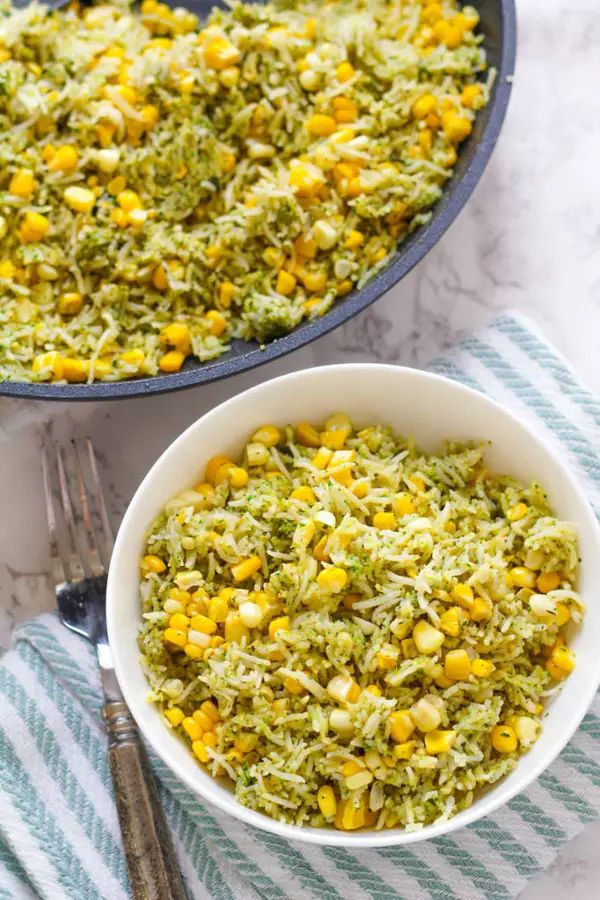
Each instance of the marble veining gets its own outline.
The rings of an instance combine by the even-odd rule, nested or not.
[[[341,328],[288,358],[219,384],[157,398],[93,404],[44,404],[0,398],[0,648],[8,646],[14,625],[54,605],[44,515],[39,449],[42,437],[50,428],[57,438],[88,434],[98,449],[112,520],[117,523],[139,481],[160,452],[181,430],[212,405],[250,385],[294,369],[331,362],[376,360],[420,366],[452,346],[462,331],[476,327],[503,309],[516,308],[533,317],[590,386],[600,393],[600,369],[597,346],[600,329],[600,129],[600,7],[597,0],[518,0],[520,46],[512,101],[500,141],[482,181],[462,214],[428,257],[377,304]],[[523,894],[524,900],[562,900],[566,891],[577,900],[597,898],[600,879],[600,824],[590,827],[561,853],[551,868],[534,879]]]

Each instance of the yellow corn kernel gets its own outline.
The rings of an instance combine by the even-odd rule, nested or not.
[[[213,597],[209,602],[207,612],[209,618],[218,623],[222,623],[226,620],[229,610],[227,599],[221,596]]]
[[[330,116],[322,114],[315,114],[308,119],[305,126],[311,135],[321,137],[326,137],[332,134],[336,128],[336,120]]]
[[[465,584],[458,583],[452,590],[451,593],[452,598],[461,606],[466,609],[470,610],[474,601],[474,596],[471,587]]]
[[[316,500],[315,494],[311,488],[307,486],[300,486],[292,491],[290,495],[290,499],[298,500],[304,502],[313,504]]]
[[[235,285],[229,281],[225,281],[220,284],[218,289],[219,301],[224,308],[229,308],[235,294]]]
[[[568,622],[571,616],[571,612],[569,607],[565,603],[559,602],[556,608],[556,620],[558,627],[561,627]]]
[[[363,499],[368,494],[369,490],[369,482],[365,480],[356,481],[353,485],[351,489],[353,494],[359,499]]]
[[[227,326],[227,320],[218,310],[210,310],[205,314],[205,318],[210,322],[210,330],[213,335],[218,337],[224,332]]]
[[[288,676],[283,679],[283,685],[286,690],[290,693],[294,695],[300,695],[306,692],[306,688],[296,679],[290,676]]]
[[[98,141],[102,148],[107,148],[111,143],[117,128],[111,123],[101,123],[96,126],[95,130]]]
[[[338,593],[343,590],[347,582],[347,576],[346,571],[338,567],[331,567],[321,571],[317,577],[317,583],[321,589],[330,593]]]
[[[193,741],[192,745],[192,749],[195,755],[202,763],[206,764],[210,761],[211,757],[208,751],[206,746],[202,740],[198,739]]]
[[[421,20],[429,25],[433,25],[438,21],[443,18],[443,10],[440,3],[434,2],[432,3],[426,3],[426,4],[421,12]]]
[[[575,667],[575,661],[574,654],[565,646],[556,646],[553,650],[550,658],[555,667],[565,674],[569,674]]]
[[[508,521],[513,522],[518,521],[524,517],[528,513],[528,508],[525,503],[519,502],[509,509],[506,515]]]
[[[185,356],[180,350],[172,350],[163,355],[159,360],[158,364],[161,371],[168,373],[173,373],[179,371],[182,367],[185,360]]]
[[[392,669],[396,667],[398,661],[399,649],[390,645],[386,645],[377,655],[377,664],[378,668],[386,670]]]
[[[25,169],[20,169],[14,173],[10,180],[8,189],[10,194],[23,198],[28,198],[33,193],[37,186],[37,183],[31,170]]]
[[[368,685],[365,690],[372,695],[376,697],[382,697],[382,691],[380,687],[376,684]]]
[[[178,647],[184,648],[187,643],[187,633],[183,631],[170,628],[164,630],[164,640],[169,643],[173,644]]]
[[[236,582],[240,582],[245,580],[256,574],[262,568],[262,561],[260,557],[256,555],[254,555],[232,566],[231,570],[233,577]]]
[[[447,651],[444,662],[444,674],[449,678],[453,680],[462,680],[468,678],[472,671],[472,663],[466,651],[462,649]]]
[[[176,727],[182,723],[185,718],[185,715],[181,709],[177,707],[172,707],[164,711],[164,715],[173,727]]]
[[[353,123],[359,118],[359,108],[353,103],[350,105],[346,105],[343,107],[336,109],[334,115],[337,125]]]
[[[216,37],[207,44],[204,50],[204,61],[208,67],[221,71],[238,63],[241,58],[241,53],[230,41],[223,37]]]
[[[468,137],[472,130],[472,126],[470,121],[454,112],[449,111],[442,114],[442,124],[446,138],[453,143],[459,143],[463,141]]]
[[[294,249],[297,255],[303,259],[311,260],[315,258],[319,249],[316,240],[313,238],[308,238],[301,234],[294,242]]]
[[[75,212],[86,213],[91,211],[96,202],[96,196],[94,192],[86,188],[82,188],[77,186],[70,186],[64,192],[63,197],[66,204],[69,208]]]
[[[418,119],[423,119],[430,114],[435,112],[437,105],[436,98],[430,93],[426,93],[415,101],[412,107],[413,116]]]
[[[389,718],[391,725],[390,735],[393,741],[400,743],[407,741],[413,733],[416,727],[412,717],[408,709],[404,710],[399,710],[392,712]]]
[[[366,808],[366,800],[361,799],[359,807],[354,806],[352,796],[346,800],[342,800],[339,802],[334,822],[336,828],[347,831],[357,829],[363,827],[367,821]]]
[[[208,731],[202,734],[202,741],[206,747],[210,747],[213,748],[217,746],[218,740],[216,733],[213,731]]]
[[[116,176],[108,182],[106,186],[107,192],[114,196],[116,196],[125,191],[126,185],[126,179],[122,176]]]
[[[321,432],[320,437],[321,442],[326,449],[331,450],[340,450],[344,447],[346,440],[350,433],[350,429],[337,429],[333,430],[328,430]]]
[[[58,311],[61,315],[74,315],[80,312],[83,306],[83,295],[78,292],[68,292],[61,295],[58,301],[57,307]]]
[[[313,467],[319,470],[323,470],[326,469],[333,455],[333,451],[326,447],[320,447],[313,457],[312,462]]]
[[[146,555],[142,560],[141,566],[143,571],[159,574],[165,571],[167,567],[165,563],[157,555]]]
[[[401,517],[407,515],[413,514],[416,510],[414,502],[408,493],[398,493],[394,499],[393,503],[393,507],[396,514]]]
[[[266,264],[277,269],[281,268],[285,260],[285,255],[282,250],[274,247],[268,247],[263,253],[262,257]]]
[[[217,628],[216,624],[212,619],[202,615],[196,615],[191,618],[189,625],[194,631],[198,631],[204,634],[209,635],[214,634]]]
[[[211,720],[213,724],[219,723],[221,720],[221,716],[217,707],[216,704],[209,700],[201,702],[200,711],[207,717]]]
[[[419,653],[430,655],[435,654],[442,645],[445,639],[444,634],[422,618],[416,624],[412,632],[412,637]]]
[[[169,623],[169,627],[173,628],[177,630],[184,630],[190,627],[190,619],[188,616],[178,612],[170,616]]]
[[[226,455],[219,454],[209,459],[206,465],[205,472],[205,479],[209,484],[214,485],[216,481],[216,478],[219,470],[222,466],[232,462]]]
[[[249,479],[249,474],[244,468],[236,466],[229,467],[228,475],[229,481],[232,487],[239,488],[246,486]]]
[[[11,260],[5,260],[0,263],[0,278],[9,280],[13,278],[17,271],[16,267],[14,265]]]
[[[411,740],[413,741],[407,741],[396,744],[393,750],[394,756],[396,760],[406,760],[410,759],[414,752],[417,745],[417,741]]]
[[[469,615],[472,621],[479,622],[488,621],[492,615],[492,611],[488,604],[480,597],[476,597],[469,609]]]
[[[292,163],[290,167],[289,180],[290,186],[296,189],[296,192],[299,197],[312,197],[319,191],[323,183],[323,178],[321,170],[310,164],[296,163]]]
[[[186,605],[191,599],[191,594],[189,591],[176,587],[170,589],[169,594],[169,599],[174,601],[180,604]]]
[[[373,773],[362,766],[359,771],[345,777],[345,784],[349,791],[354,791],[363,788],[371,784],[374,779]]]
[[[289,630],[290,621],[288,616],[282,616],[273,619],[269,624],[268,632],[271,639],[275,639],[277,634],[279,630],[285,631]]]
[[[70,172],[76,168],[78,160],[78,153],[76,148],[71,145],[63,145],[57,149],[51,160],[49,161],[48,166],[50,170],[55,171]]]
[[[335,700],[339,702],[356,703],[360,697],[361,691],[359,686],[350,676],[342,675],[336,675],[328,682],[327,689],[328,694]]]
[[[280,698],[272,702],[271,707],[273,711],[276,716],[280,716],[285,714],[287,710],[288,704],[287,698]]]
[[[309,271],[303,270],[298,273],[306,289],[314,293],[317,293],[325,290],[328,282],[326,271]]]
[[[169,287],[166,270],[163,264],[159,264],[154,269],[152,275],[152,283],[155,288],[160,291],[165,291]]]
[[[510,574],[511,581],[515,586],[532,590],[534,588],[536,581],[536,573],[532,570],[526,567],[519,566],[511,569]]]
[[[425,746],[428,753],[434,755],[449,752],[455,742],[457,735],[456,730],[433,730],[425,735]]]
[[[488,677],[496,668],[492,661],[478,658],[472,661],[471,666],[472,674],[478,677]]]
[[[202,734],[202,730],[195,718],[188,716],[182,720],[182,726],[189,738],[193,741],[199,740]]]
[[[541,573],[536,580],[536,588],[541,593],[547,593],[558,588],[561,582],[561,576],[559,572],[550,572],[546,573]]]
[[[186,355],[191,352],[191,337],[189,327],[184,323],[174,323],[163,328],[160,334],[160,342],[170,346]]]
[[[317,801],[321,812],[326,819],[334,818],[337,810],[337,803],[335,793],[332,787],[328,785],[322,785],[319,789],[317,795]]]
[[[191,659],[198,659],[203,658],[205,652],[203,648],[196,644],[192,643],[187,643],[184,647],[184,653]]]
[[[306,422],[300,422],[296,427],[296,438],[301,445],[311,447],[316,447],[320,446],[320,436],[318,431],[310,424]]]
[[[461,625],[461,615],[463,615],[461,608],[456,606],[450,608],[443,613],[440,618],[440,629],[446,634],[455,638],[459,634]]]
[[[428,733],[438,728],[441,721],[441,714],[439,704],[432,702],[438,698],[427,696],[422,698],[413,705],[410,710],[410,715],[412,720],[420,731],[424,733]]]
[[[339,64],[336,69],[336,77],[341,83],[345,83],[354,77],[355,70],[352,64],[346,61]]]
[[[276,285],[276,291],[281,295],[286,296],[292,293],[296,286],[297,280],[294,275],[287,272],[283,269],[280,269],[277,276]]]
[[[89,373],[89,364],[87,360],[81,360],[67,357],[63,359],[62,363],[63,371],[63,378],[71,383],[78,383],[86,381]]]
[[[144,127],[148,130],[152,129],[157,124],[159,117],[159,111],[157,107],[149,104],[142,107],[140,114],[142,117]]]
[[[482,99],[482,94],[481,85],[477,84],[469,84],[464,87],[461,96],[461,102],[464,107],[469,108],[478,108]]]
[[[281,432],[273,425],[268,424],[260,427],[252,436],[253,441],[264,444],[267,447],[273,447],[277,445],[281,439]]]
[[[27,211],[23,219],[19,232],[22,241],[26,243],[41,241],[46,235],[49,229],[50,224],[48,219],[44,215],[31,211]]]
[[[238,613],[229,613],[224,624],[224,633],[226,641],[230,642],[241,643],[243,639],[249,640],[250,636],[250,631],[243,623]]]
[[[389,512],[377,512],[372,519],[372,524],[376,529],[387,530],[394,530],[397,526],[397,521],[393,513]]]
[[[363,234],[357,230],[354,229],[350,230],[344,243],[344,247],[347,249],[353,250],[358,248],[363,245],[365,239]]]
[[[518,743],[516,734],[514,730],[511,726],[505,724],[496,726],[492,729],[491,736],[492,745],[498,752],[505,753],[511,753],[515,751]]]
[[[123,210],[119,208],[116,208],[111,211],[111,219],[117,226],[121,228],[125,228],[128,226],[129,222],[128,214]]]
[[[32,365],[32,371],[37,373],[42,371],[49,370],[51,377],[56,380],[62,379],[62,359],[57,351],[51,351],[40,355],[35,358]]]
[[[117,201],[121,209],[125,210],[127,212],[142,208],[142,203],[138,194],[131,190],[121,190],[117,195]]]

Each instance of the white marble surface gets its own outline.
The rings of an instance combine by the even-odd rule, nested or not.
[[[522,0],[519,7],[520,51],[512,101],[503,135],[487,172],[462,216],[418,268],[375,306],[342,329],[292,356],[225,383],[158,398],[117,403],[55,405],[0,400],[0,647],[7,645],[14,624],[53,606],[39,464],[40,436],[50,426],[58,436],[80,433],[90,434],[99,451],[113,516],[116,521],[146,469],[176,434],[208,407],[245,386],[295,368],[333,361],[370,359],[419,365],[451,346],[460,331],[474,327],[504,308],[518,308],[533,317],[595,390],[600,391],[598,340],[600,333],[600,137],[600,0]],[[591,827],[562,852],[552,868],[534,880],[523,895],[526,900],[562,900],[566,890],[577,900],[591,900],[600,894],[600,826]]]

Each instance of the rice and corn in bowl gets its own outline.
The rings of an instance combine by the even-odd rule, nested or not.
[[[567,646],[569,634],[582,620],[583,608],[577,592],[578,540],[574,525],[554,518],[542,487],[488,472],[482,446],[451,443],[429,455],[381,424],[356,430],[346,415],[336,413],[319,428],[305,421],[293,426],[263,425],[251,436],[239,461],[218,454],[209,461],[200,483],[172,498],[149,530],[141,566],[142,623],[139,638],[143,669],[167,727],[176,731],[208,773],[230,779],[238,802],[283,822],[317,827],[331,824],[342,830],[399,828],[411,830],[449,818],[470,805],[479,792],[511,771],[541,733],[544,705],[574,668],[574,655]]]
[[[205,362],[225,353],[234,337],[263,342],[288,332],[302,321],[323,315],[331,305],[385,266],[402,238],[427,220],[454,168],[460,143],[469,136],[478,109],[487,103],[494,74],[487,66],[475,8],[448,0],[427,3],[342,0],[328,4],[290,0],[265,4],[235,4],[227,11],[216,9],[202,28],[191,13],[147,0],[136,10],[123,1],[51,11],[34,2],[19,10],[0,0],[0,379],[69,382],[111,381],[180,370],[188,356]]]

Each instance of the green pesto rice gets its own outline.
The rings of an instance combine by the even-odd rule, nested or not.
[[[303,320],[323,315],[337,298],[362,285],[386,264],[399,241],[426,221],[455,165],[458,145],[468,136],[478,109],[488,101],[493,72],[487,72],[476,10],[449,0],[424,5],[418,0],[338,0],[330,3],[277,0],[266,5],[233,3],[227,12],[216,8],[202,27],[192,14],[149,0],[134,10],[124,1],[52,11],[34,2],[19,10],[0,0],[0,380],[109,381],[180,369],[187,356],[210,361],[227,350],[233,337],[264,342],[290,331]]]
[[[525,485],[486,469],[483,446],[449,442],[436,453],[427,453],[381,424],[355,431],[346,416],[337,413],[318,430],[305,423],[285,427],[263,426],[250,438],[239,464],[220,456],[209,461],[201,481],[173,498],[150,528],[142,561],[140,651],[153,702],[163,711],[165,727],[173,728],[211,774],[229,776],[239,802],[281,821],[308,826],[416,828],[445,819],[468,807],[477,793],[509,773],[540,735],[544,705],[573,667],[575,658],[565,644],[583,616],[577,589],[578,539],[573,525],[556,519],[540,484]]]

